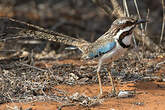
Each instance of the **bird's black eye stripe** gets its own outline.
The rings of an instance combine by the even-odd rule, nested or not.
[[[131,26],[135,24],[135,23],[130,21],[126,21],[121,27],[120,29],[123,29],[129,26]]]
[[[124,40],[124,37],[130,35],[132,32],[133,28],[128,31],[123,32],[119,37],[119,40],[121,40],[121,42],[123,38]]]
[[[124,24],[127,26],[130,26],[134,24],[134,22],[128,21]]]

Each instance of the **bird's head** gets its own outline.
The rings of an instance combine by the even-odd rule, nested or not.
[[[149,22],[147,20],[141,19],[139,20],[135,18],[129,17],[122,17],[117,19],[112,23],[111,27],[111,31],[112,30],[116,31],[114,32],[117,33],[121,32],[121,34],[124,32],[129,32],[131,34],[136,26],[137,25],[139,24]]]
[[[149,20],[145,20],[143,19],[139,20],[135,18],[129,17],[122,17],[117,19],[111,24],[114,25],[122,26],[123,28],[129,26],[135,26],[141,23],[149,22],[147,21]]]
[[[111,26],[110,30],[111,34],[115,37],[114,38],[118,40],[119,42],[124,43],[123,40],[125,38],[128,36],[132,35],[133,31],[137,25],[143,23],[147,22],[147,20],[140,19],[140,20],[130,17],[121,17],[123,18],[119,18],[114,21]]]

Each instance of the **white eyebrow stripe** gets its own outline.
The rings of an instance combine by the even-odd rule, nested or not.
[[[120,20],[119,23],[122,24],[126,23],[128,20]]]
[[[124,28],[121,30],[117,32],[117,33],[114,37],[115,39],[119,39],[119,36],[124,32],[131,30],[134,26],[134,25],[130,26],[129,26],[125,28]]]

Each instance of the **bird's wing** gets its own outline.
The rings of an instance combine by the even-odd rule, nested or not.
[[[101,36],[94,42],[107,41],[108,40],[109,41],[113,41],[115,39],[113,38],[118,30],[116,28],[115,29],[113,25],[113,28],[111,25],[111,28]]]
[[[115,48],[116,44],[116,42],[114,41],[112,42],[107,42],[103,44],[98,45],[100,44],[96,45],[89,53],[88,56],[91,60],[91,58],[95,58],[100,56],[110,51],[114,48]]]

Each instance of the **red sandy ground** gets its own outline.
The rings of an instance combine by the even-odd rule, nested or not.
[[[135,96],[134,97],[124,98],[114,98],[116,97],[106,99],[99,105],[92,107],[89,108],[77,105],[78,106],[73,106],[63,107],[62,110],[108,110],[165,110],[165,82],[149,81],[147,82],[141,81],[139,82],[133,83],[123,84],[123,85],[115,83],[117,88],[117,90],[135,90],[136,92]],[[32,108],[32,110],[56,110],[58,106],[62,105],[61,103],[55,102],[34,102],[32,103],[12,103],[4,104],[0,105],[0,110],[8,110],[9,106],[12,107],[16,106],[18,107],[22,107],[23,109],[24,110],[28,108]],[[66,91],[71,95],[72,95],[77,92],[81,93],[79,94],[84,94],[88,96],[97,96],[99,91],[98,84],[91,84],[89,85],[83,85],[69,86],[63,85],[55,86],[55,88]],[[106,92],[110,92],[111,88],[111,86],[105,85],[103,87],[103,91]],[[164,67],[157,73],[155,74],[165,74],[165,64]],[[143,105],[137,105],[134,103],[143,103]],[[14,109],[9,109],[12,110]]]
[[[165,82],[159,82],[151,81],[149,82],[138,82],[135,84],[126,84],[123,86],[119,85],[118,83],[117,88],[117,89],[128,90],[136,90],[136,94],[135,97],[129,98],[108,98],[104,100],[102,104],[90,108],[92,110],[136,110],[165,110]],[[34,102],[32,103],[12,103],[4,104],[0,106],[0,110],[7,110],[8,106],[12,107],[16,106],[21,107],[22,105],[23,110],[24,110],[31,107],[32,109],[33,110],[56,110],[58,105],[59,107],[61,104],[62,103],[52,102]],[[56,86],[58,89],[67,91],[71,94],[75,94],[73,93],[78,92],[81,94],[85,94],[89,96],[93,96],[98,94],[98,85],[96,84],[94,85],[87,85],[81,86],[83,85],[72,86],[74,87],[64,85]],[[71,110],[69,109],[76,110],[80,110],[89,109],[89,108],[80,106],[76,105],[78,106],[73,106],[65,107],[61,110]],[[108,86],[104,86],[103,88],[104,92],[107,92],[112,89]],[[136,105],[133,103],[144,103],[144,105]]]

